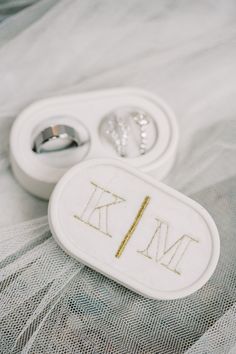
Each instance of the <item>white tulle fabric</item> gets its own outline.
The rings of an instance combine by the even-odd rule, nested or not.
[[[1,17],[0,30],[0,209],[0,353],[7,353],[151,353],[155,354],[184,353],[235,353],[236,347],[236,217],[236,87],[235,6],[235,1],[152,1],[148,3],[138,0],[125,2],[97,1],[70,1],[40,0],[9,17],[16,7],[26,6],[28,1],[11,1],[0,4]],[[30,196],[17,184],[10,170],[8,148],[10,127],[19,111],[36,99],[66,93],[107,88],[117,86],[138,86],[152,91],[162,96],[173,108],[178,118],[181,139],[176,163],[165,182],[201,203],[213,216],[219,229],[221,240],[221,254],[219,264],[212,278],[202,289],[186,298],[173,301],[155,301],[139,296],[73,260],[60,249],[51,237],[47,222],[47,203]]]

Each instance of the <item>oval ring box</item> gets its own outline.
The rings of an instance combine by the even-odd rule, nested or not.
[[[67,170],[79,162],[95,158],[115,158],[119,160],[125,159],[117,156],[115,151],[107,146],[101,138],[99,131],[99,127],[103,118],[112,111],[120,107],[134,107],[146,111],[153,118],[157,131],[157,138],[152,149],[145,154],[132,158],[125,158],[126,163],[152,175],[159,180],[163,179],[169,171],[174,161],[176,153],[178,140],[178,132],[176,120],[170,108],[158,97],[146,91],[133,88],[113,89],[78,94],[46,99],[32,104],[18,116],[13,125],[10,137],[10,156],[12,168],[16,178],[25,189],[36,196],[44,199],[48,199],[55,185]],[[55,124],[62,124],[70,126],[76,130],[83,141],[88,141],[83,146],[58,152],[42,153],[35,153],[32,149],[35,137],[44,129]]]
[[[50,199],[48,214],[50,229],[55,239],[66,252],[81,262],[130,289],[146,297],[168,300],[187,296],[199,289],[207,282],[215,269],[219,258],[220,243],[217,228],[212,218],[202,206],[182,194],[139,171],[119,161],[112,159],[97,159],[83,162],[70,169],[61,179],[56,186]]]

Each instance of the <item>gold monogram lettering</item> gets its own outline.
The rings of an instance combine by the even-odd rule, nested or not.
[[[109,209],[113,206],[125,201],[125,199],[108,190],[107,190],[93,182],[91,182],[92,187],[93,185],[93,190],[88,200],[88,201],[80,215],[74,215],[75,218],[94,228],[98,230],[102,233],[110,237],[112,237],[109,231]]]
[[[177,269],[187,250],[191,242],[200,242],[191,236],[185,234],[182,236],[171,245],[167,245],[168,241],[168,236],[169,226],[167,222],[156,218],[157,225],[153,234],[145,249],[137,252],[146,257],[154,260],[164,266],[169,270],[179,275],[182,273]]]

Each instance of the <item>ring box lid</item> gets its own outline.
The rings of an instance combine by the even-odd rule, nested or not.
[[[56,186],[50,199],[48,216],[51,231],[55,239],[66,252],[81,262],[130,289],[146,297],[168,300],[187,296],[199,289],[207,282],[215,269],[219,258],[220,244],[217,228],[212,218],[202,206],[184,195],[125,164],[111,159],[95,159],[76,165],[65,174]]]

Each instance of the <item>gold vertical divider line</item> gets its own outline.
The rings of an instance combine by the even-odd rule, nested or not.
[[[150,199],[150,197],[148,196],[146,196],[143,201],[133,222],[127,233],[125,235],[115,255],[116,258],[119,258],[122,254],[128,242],[132,236],[143,214],[149,203]]]

